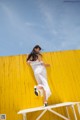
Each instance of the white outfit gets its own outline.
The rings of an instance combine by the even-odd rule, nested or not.
[[[42,86],[44,89],[46,93],[46,98],[48,101],[48,97],[52,94],[51,93],[48,83],[47,78],[47,74],[45,66],[40,63],[43,63],[43,61],[39,61],[38,59],[35,61],[29,61],[30,64],[33,70],[34,74],[35,77],[38,84],[38,86]],[[43,96],[43,93],[40,89],[41,96]]]

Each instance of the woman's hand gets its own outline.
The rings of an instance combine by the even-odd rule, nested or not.
[[[50,67],[50,64],[40,63],[43,65],[47,67]]]
[[[46,67],[50,67],[50,64],[45,64]]]

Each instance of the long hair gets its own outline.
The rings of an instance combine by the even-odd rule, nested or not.
[[[31,61],[34,61],[38,59],[38,55],[42,55],[41,56],[43,55],[39,53],[41,52],[37,52],[36,53],[35,48],[39,48],[39,50],[43,50],[42,49],[39,45],[36,45],[33,49],[32,51],[28,56],[26,60],[26,61],[30,60],[31,57]]]

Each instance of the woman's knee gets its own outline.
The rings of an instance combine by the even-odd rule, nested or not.
[[[39,84],[38,87],[40,89],[44,89],[43,85]]]
[[[42,86],[38,86],[39,89],[43,89],[43,87]]]

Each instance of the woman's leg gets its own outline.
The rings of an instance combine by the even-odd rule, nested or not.
[[[43,94],[44,98],[43,102],[46,103],[47,101],[46,97],[46,93],[44,89],[41,85],[37,85],[37,89],[40,90],[38,89],[43,90]]]
[[[43,78],[41,74],[42,73],[37,73],[39,74],[35,74],[36,82],[37,80],[38,85],[36,86],[38,90],[41,90],[43,91],[43,95],[44,99],[43,100],[44,104],[47,103],[47,95],[46,97],[47,92],[46,94],[47,90],[46,92],[44,88],[45,86],[43,84]],[[47,81],[46,80],[46,82],[47,82]],[[41,92],[42,91],[40,91],[40,92]]]

